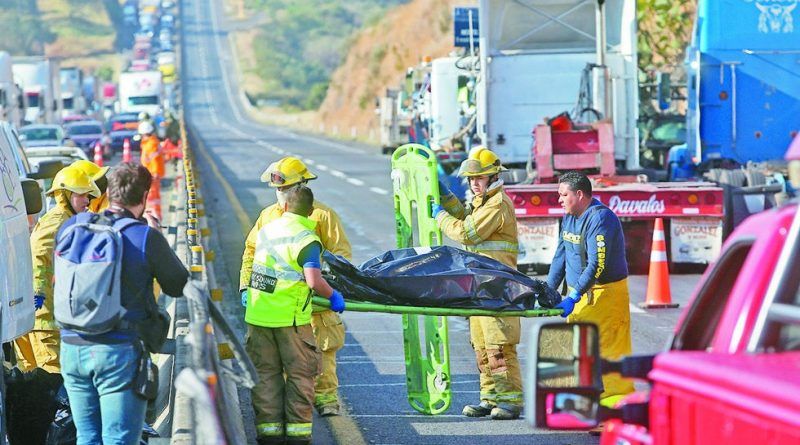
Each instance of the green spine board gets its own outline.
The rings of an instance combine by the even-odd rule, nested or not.
[[[398,248],[414,247],[414,239],[419,247],[441,246],[441,233],[434,218],[430,215],[430,203],[439,203],[437,156],[428,148],[418,144],[407,144],[396,149],[392,156],[392,178]],[[447,318],[443,316],[423,316],[403,314],[404,348],[408,397],[410,405],[419,412],[430,415],[440,414],[448,409],[451,403],[451,386]],[[420,346],[420,318],[424,332],[425,347]],[[416,234],[413,227],[414,203],[416,203]]]

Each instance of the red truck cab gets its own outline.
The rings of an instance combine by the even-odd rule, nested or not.
[[[717,260],[709,267],[696,288],[692,302],[678,322],[669,350],[649,358],[628,358],[613,364],[600,359],[592,325],[544,325],[537,327],[531,340],[537,352],[536,365],[528,372],[529,394],[526,403],[533,412],[526,417],[537,427],[559,428],[569,424],[550,419],[552,412],[564,416],[564,402],[558,407],[558,399],[571,400],[567,407],[586,406],[580,415],[596,414],[593,418],[604,423],[601,445],[624,444],[800,444],[800,276],[800,205],[795,201],[782,207],[752,216],[739,225],[726,241]],[[644,378],[650,385],[648,392],[632,395],[613,410],[604,410],[596,404],[602,387],[600,375],[609,370],[620,371],[623,375]],[[565,335],[563,340],[575,342],[573,357],[554,358],[541,348],[541,336]],[[575,377],[564,382],[572,371]]]

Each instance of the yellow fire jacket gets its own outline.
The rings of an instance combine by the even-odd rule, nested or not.
[[[436,218],[438,226],[446,236],[464,245],[465,250],[482,254],[499,261],[511,267],[516,269],[519,249],[516,220],[513,204],[508,196],[503,192],[502,183],[498,181],[492,184],[484,194],[473,198],[471,205],[468,209],[452,194],[442,200],[442,206],[446,211],[439,213]]]

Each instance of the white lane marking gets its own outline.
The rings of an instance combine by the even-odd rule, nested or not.
[[[317,169],[321,171],[328,171],[329,169],[326,165],[320,164],[316,166]]]
[[[390,193],[386,190],[378,187],[370,187],[370,189],[369,190],[375,193],[383,195],[387,195]]]
[[[303,158],[303,162],[306,164],[310,165],[314,165],[315,163],[316,162],[312,159],[308,158]]]
[[[631,303],[629,303],[630,311],[632,313],[639,313],[639,314],[643,313],[647,313],[646,311]]]
[[[363,181],[356,178],[347,178],[347,182],[348,182],[356,186],[363,186],[365,183]]]
[[[331,170],[330,173],[333,176],[344,179],[345,178],[347,177],[346,174],[340,171],[336,170]]]

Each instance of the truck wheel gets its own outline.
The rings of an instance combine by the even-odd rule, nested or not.
[[[738,170],[723,170],[719,178],[719,183],[736,187],[742,187],[746,185],[747,179],[744,171],[736,169]]]
[[[744,171],[746,176],[748,186],[760,186],[766,184],[766,175],[759,171],[749,169]]]

